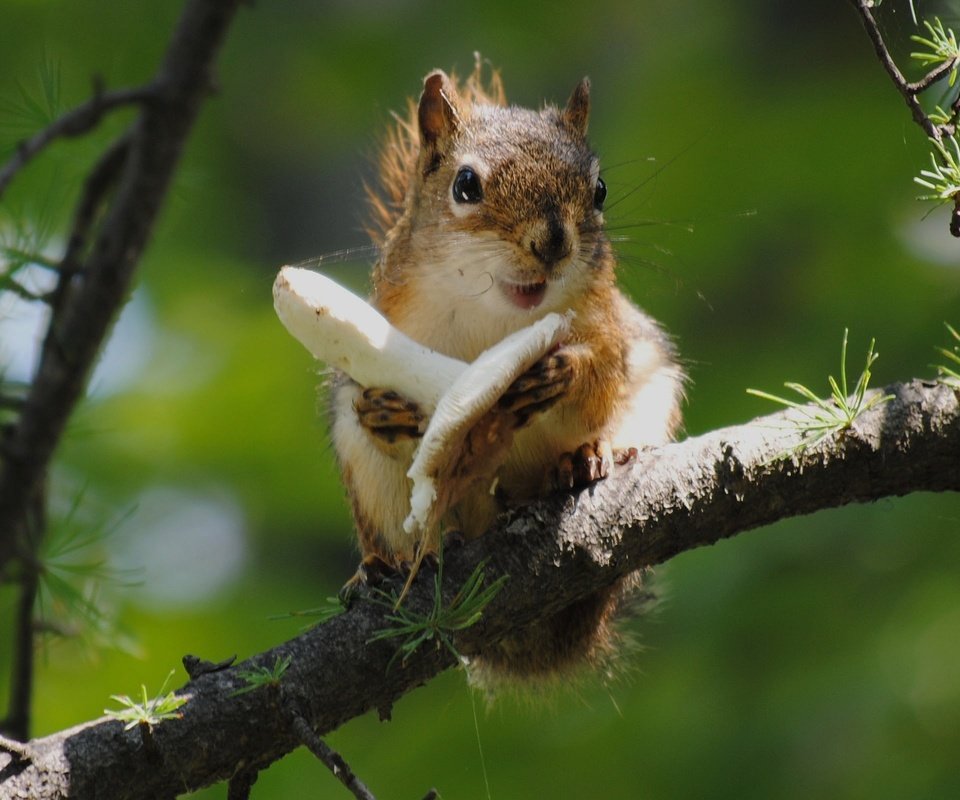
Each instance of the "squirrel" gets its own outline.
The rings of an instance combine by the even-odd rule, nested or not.
[[[479,56],[472,74],[462,83],[438,69],[426,76],[419,102],[408,101],[408,117],[397,116],[378,157],[378,185],[366,188],[373,220],[367,228],[380,254],[372,270],[372,304],[396,327],[425,346],[468,363],[507,335],[553,312],[574,311],[570,337],[516,380],[499,403],[515,411],[516,430],[512,446],[496,473],[497,491],[480,484],[452,509],[445,526],[467,540],[484,534],[504,507],[529,502],[554,488],[571,491],[602,479],[640,447],[669,442],[679,426],[684,377],[668,335],[616,287],[616,258],[604,228],[603,208],[608,191],[587,138],[591,85],[586,77],[577,85],[564,108],[549,106],[536,110],[507,105],[499,71],[485,81]],[[427,420],[421,408],[387,387],[362,387],[338,374],[331,391],[331,437],[351,503],[363,561],[353,581],[363,581],[378,569],[400,570],[416,557],[415,542],[402,528],[410,509],[407,470]],[[585,663],[602,666],[616,648],[613,614],[636,581],[628,578],[511,637],[471,660],[475,672],[521,680],[564,675]]]

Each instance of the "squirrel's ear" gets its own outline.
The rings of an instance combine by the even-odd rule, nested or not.
[[[418,105],[418,119],[421,143],[424,148],[436,152],[454,132],[458,124],[459,116],[457,107],[458,99],[455,87],[449,77],[441,69],[428,74],[424,81],[424,88]]]
[[[590,104],[590,78],[584,77],[576,87],[570,97],[562,115],[564,122],[582,135],[586,135],[588,123]]]

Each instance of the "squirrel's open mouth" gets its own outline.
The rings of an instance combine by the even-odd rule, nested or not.
[[[528,310],[538,307],[543,300],[546,292],[547,282],[544,278],[536,281],[521,283],[506,281],[500,283],[501,290],[511,303],[522,309]]]

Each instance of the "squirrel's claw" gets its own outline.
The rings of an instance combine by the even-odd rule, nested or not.
[[[573,359],[562,348],[543,357],[513,383],[502,396],[498,402],[498,406],[502,411],[515,413],[519,427],[525,424],[536,414],[547,410],[565,395],[573,381],[574,373]]]
[[[402,397],[396,391],[374,387],[364,389],[353,403],[361,425],[373,435],[385,442],[392,444],[401,439],[416,439],[421,437],[426,426],[426,418],[417,404]]]
[[[592,443],[585,443],[572,453],[565,453],[561,456],[555,472],[557,489],[570,490],[587,486],[610,475],[614,463],[627,463],[619,460],[624,450],[615,454],[609,442],[605,440],[598,440]]]
[[[401,570],[373,552],[364,556],[355,573],[341,588],[338,593],[338,598],[344,606],[349,607],[361,587],[377,587],[387,580],[402,574]]]

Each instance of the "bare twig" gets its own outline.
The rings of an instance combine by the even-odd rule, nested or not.
[[[59,262],[44,256],[41,253],[29,252],[20,248],[4,245],[0,245],[0,251],[8,260],[42,267],[46,269],[55,271],[59,269]]]
[[[28,762],[32,760],[32,752],[30,746],[22,742],[4,737],[0,734],[0,752],[6,752],[16,757],[17,761]]]
[[[228,782],[227,800],[247,800],[250,796],[251,790],[259,775],[258,770],[242,769],[232,776]]]
[[[155,95],[156,89],[152,86],[147,86],[104,93],[100,87],[96,87],[94,95],[90,100],[63,115],[47,127],[20,143],[15,153],[0,171],[0,197],[3,194],[13,177],[49,144],[59,138],[76,136],[85,133],[95,126],[107,112],[121,107],[142,104],[151,100]]]
[[[914,120],[942,153],[944,146],[944,138],[953,136],[956,132],[958,118],[960,114],[960,93],[953,102],[949,119],[936,123],[923,109],[918,99],[919,95],[933,86],[946,75],[957,69],[959,59],[955,57],[945,60],[916,82],[908,82],[894,61],[887,47],[871,10],[873,3],[869,0],[850,0],[860,16],[878,58],[907,105]],[[951,197],[953,205],[949,226],[952,236],[960,238],[960,194]]]
[[[131,137],[128,133],[112,144],[99,160],[85,181],[84,188],[74,216],[74,221],[65,254],[59,267],[63,271],[74,274],[86,247],[90,230],[108,192],[117,185],[126,158],[130,152]]]
[[[14,657],[11,675],[10,702],[7,716],[0,728],[2,732],[18,740],[25,741],[29,738],[34,672],[34,611],[39,583],[38,571],[26,559],[20,579],[20,591],[12,651]],[[45,498],[42,492],[35,500],[33,509],[26,527],[27,541],[25,545],[34,551],[45,528]]]
[[[288,711],[293,729],[299,739],[358,800],[375,800],[374,796],[360,780],[341,756],[321,739],[312,729],[304,717],[292,707],[292,703],[288,703]]]
[[[7,291],[11,293],[22,300],[29,302],[50,302],[50,296],[46,294],[39,294],[28,289],[12,277],[4,276],[0,284],[0,291]]]
[[[917,81],[906,84],[906,89],[911,95],[915,96],[927,90],[953,70],[957,66],[955,58],[943,62]]]
[[[914,120],[925,132],[927,136],[939,142],[942,140],[942,133],[939,127],[928,117],[916,96],[936,81],[930,77],[935,73],[940,73],[945,65],[940,66],[916,83],[908,82],[894,61],[884,41],[871,9],[872,5],[870,0],[850,0],[858,12],[878,58],[910,110]],[[951,69],[954,62],[948,62]],[[948,67],[942,74],[949,72]]]

